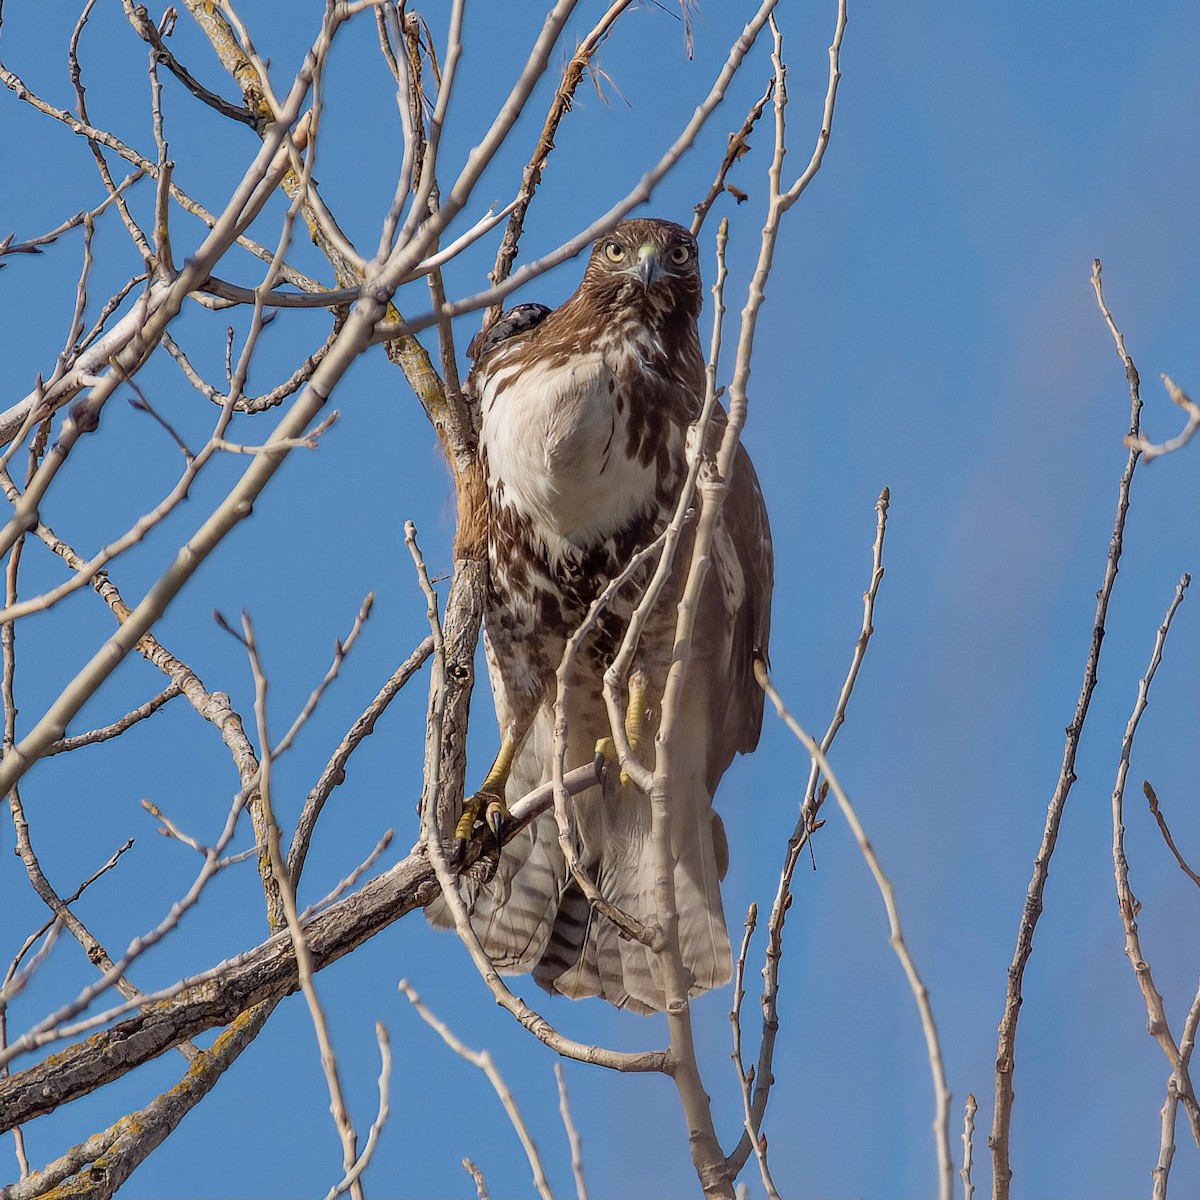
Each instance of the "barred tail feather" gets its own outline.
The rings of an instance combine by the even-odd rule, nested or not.
[[[672,842],[679,947],[684,968],[691,977],[690,996],[724,984],[730,978],[731,954],[719,887],[720,875],[714,843],[714,820],[704,782],[698,777],[681,781],[672,808]],[[598,882],[602,895],[643,922],[656,919],[655,873],[650,838],[650,804],[637,790],[627,786],[607,811],[610,848],[614,841],[623,849],[617,856],[606,855]],[[608,921],[604,921],[620,956],[620,977],[602,979],[602,996],[638,1011],[661,1011],[667,1002],[658,957],[639,942],[621,937]],[[612,994],[619,988],[620,998]]]
[[[463,876],[458,886],[482,946],[498,970],[507,975],[530,972],[545,953],[559,909],[566,873],[553,812],[542,814],[505,845],[494,877],[485,881]],[[511,804],[550,777],[549,758],[542,731],[534,729],[513,765],[506,791],[507,800]],[[454,921],[443,898],[438,898],[426,908],[427,917],[436,927],[452,927]]]
[[[575,998],[596,995],[619,1007],[645,1014],[665,1008],[664,984],[656,955],[635,939],[625,937],[607,918],[593,912],[578,887],[572,883],[564,893],[543,959],[534,970],[535,979],[545,988]],[[680,801],[673,806],[674,877],[681,957],[692,979],[691,996],[725,983],[731,974],[731,954],[719,889],[723,854],[719,820],[711,811],[705,784],[698,774],[682,782]],[[613,781],[603,797],[596,791],[577,800],[576,822],[585,860],[603,897],[641,922],[653,922],[657,915],[648,801],[634,786],[617,787]],[[589,853],[589,847],[603,847],[602,854]]]
[[[495,877],[485,882],[465,876],[459,881],[459,891],[467,907],[475,933],[492,962],[502,973],[528,973],[543,955],[556,917],[564,867],[552,814],[545,814],[506,844]],[[436,927],[453,927],[453,919],[445,900],[439,897],[426,908],[427,917]]]
[[[566,869],[553,812],[546,812],[505,846],[495,877],[486,883],[465,878],[459,883],[478,938],[497,969],[506,974],[531,972],[542,989],[574,998],[599,996],[616,1006],[640,1013],[662,1011],[666,1001],[661,971],[655,954],[594,910]],[[679,781],[672,804],[672,842],[679,943],[683,965],[691,977],[691,996],[727,983],[731,972],[731,954],[719,886],[725,863],[724,837],[719,818],[712,812],[706,782],[699,766]],[[574,798],[574,816],[581,860],[604,898],[640,921],[650,923],[657,918],[649,800],[633,785],[620,786],[613,770],[608,784]],[[517,760],[507,789],[510,802],[550,777],[552,722],[549,710],[542,710]],[[433,924],[452,925],[446,904],[439,899],[426,910]]]

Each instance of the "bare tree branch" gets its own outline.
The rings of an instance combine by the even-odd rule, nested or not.
[[[139,169],[126,176],[106,197],[100,204],[89,210],[80,211],[47,233],[18,243],[13,241],[13,234],[9,235],[0,241],[0,259],[10,254],[40,254],[42,246],[54,243],[64,233],[81,226],[89,219],[94,223],[97,217],[119,196],[130,186],[142,178],[144,172]]]
[[[1161,444],[1153,444],[1139,434],[1126,436],[1125,444],[1141,453],[1147,462],[1162,455],[1171,453],[1185,446],[1200,428],[1200,406],[1178,387],[1170,377],[1163,373],[1161,378],[1173,403],[1182,408],[1187,415],[1187,422],[1179,435]]]
[[[740,129],[729,135],[729,144],[714,181],[704,199],[695,206],[695,214],[691,226],[692,235],[697,235],[717,198],[724,191],[729,191],[739,204],[747,198],[746,194],[735,189],[726,183],[727,176],[734,164],[750,150],[749,137],[775,91],[776,79],[772,76],[763,95],[751,108]]]
[[[252,127],[256,126],[257,118],[248,108],[230,103],[201,84],[175,57],[167,47],[158,29],[149,18],[146,8],[129,0],[122,0],[122,5],[131,25],[141,38],[151,46],[159,61],[200,101],[225,117]]]
[[[111,724],[73,737],[65,737],[52,744],[45,752],[46,757],[71,751],[86,746],[102,743],[120,735],[133,726],[151,716],[169,701],[182,693],[182,686],[173,680],[168,686],[148,701]]]
[[[993,1155],[993,1200],[1008,1200],[1012,1175],[1009,1146],[1014,1090],[1016,1040],[1025,968],[1032,953],[1034,932],[1043,910],[1043,896],[1066,802],[1076,778],[1074,767],[1079,744],[1095,687],[1108,607],[1119,568],[1133,476],[1140,452],[1131,448],[1118,488],[1117,508],[1101,587],[1097,595],[1097,604],[1083,680],[1071,723],[1067,726],[1062,766],[1048,809],[1041,843],[1036,857],[1018,929],[1016,949],[1009,969],[1004,1011],[1000,1024],[996,1063],[995,1109],[988,1143]],[[1128,381],[1131,404],[1129,436],[1138,436],[1141,403],[1137,370],[1125,347],[1124,340],[1104,302],[1099,259],[1093,261],[1092,282],[1101,314],[1111,332]]]
[[[53,1110],[120,1077],[187,1038],[231,1022],[263,1000],[274,1000],[298,990],[295,954],[288,934],[278,932],[255,948],[200,974],[69,1027],[58,1024],[14,1042],[0,1059],[9,1060],[34,1048],[123,1018],[119,1023],[57,1053],[51,1061],[40,1063],[0,1081],[0,1132]],[[416,851],[351,895],[303,923],[304,938],[316,972],[335,962],[405,915],[431,902],[440,893],[433,867],[424,853]],[[623,1071],[662,1071],[667,1063],[663,1052],[615,1054],[564,1040],[526,1008],[517,1017],[562,1054]],[[504,837],[513,836],[552,803],[551,786],[545,785],[512,806]],[[566,785],[576,791],[596,784],[592,765],[570,772]],[[484,848],[482,837],[471,844],[464,861],[467,866],[478,860]]]
[[[779,1195],[768,1166],[766,1139],[757,1130],[754,1120],[752,1102],[753,1066],[748,1073],[743,1059],[741,1012],[745,994],[744,983],[746,965],[750,943],[757,924],[758,906],[752,903],[747,914],[741,947],[735,964],[733,1004],[729,1015],[733,1031],[733,1046],[732,1055],[742,1100],[745,1133],[751,1142],[759,1168],[764,1188],[770,1200],[779,1200]]]
[[[576,1187],[577,1200],[589,1200],[585,1181],[581,1139],[572,1116],[563,1066],[556,1062],[554,1067],[559,1096],[559,1107],[571,1152],[572,1169]]]
[[[553,1200],[553,1195],[544,1171],[539,1152],[512,1094],[488,1051],[476,1051],[465,1045],[446,1024],[431,1013],[407,980],[401,980],[398,986],[415,1010],[455,1053],[484,1072],[500,1100],[523,1147],[533,1175],[534,1186],[543,1200]]]
[[[1155,819],[1166,844],[1182,870],[1200,888],[1200,877],[1186,862],[1176,845],[1160,809],[1158,798],[1154,789],[1148,781],[1143,781],[1143,790],[1149,804],[1151,813]]]
[[[755,1080],[751,1125],[755,1133],[761,1126],[774,1080],[773,1064],[779,1021],[777,1002],[784,927],[791,904],[791,886],[795,869],[812,833],[821,825],[817,818],[829,785],[818,788],[821,773],[814,762],[811,768],[798,822],[788,841],[784,862],[768,922],[768,939],[763,970],[764,987],[761,1003],[763,1015],[759,1054],[754,1074]],[[883,554],[890,495],[885,487],[876,503],[876,528],[872,551],[872,571],[869,585],[863,595],[863,620],[847,673],[832,718],[821,743],[822,754],[827,754],[842,725],[874,628],[874,610],[878,592],[884,576]],[[740,1171],[753,1149],[753,1138],[749,1132],[743,1134],[729,1158],[735,1173]]]
[[[1137,698],[1123,737],[1112,800],[1114,874],[1119,908],[1125,933],[1125,952],[1132,967],[1147,1008],[1149,1032],[1159,1044],[1171,1065],[1176,1089],[1188,1115],[1196,1142],[1200,1147],[1200,1111],[1189,1072],[1171,1033],[1162,998],[1154,983],[1150,966],[1143,953],[1137,919],[1140,906],[1132,892],[1124,843],[1123,804],[1125,784],[1138,725],[1148,703],[1150,687],[1159,665],[1173,618],[1181,604],[1191,579],[1186,573],[1179,582],[1162,623],[1157,631],[1149,666],[1139,683]]]
[[[266,707],[268,682],[258,651],[252,623],[248,614],[243,613],[242,622],[245,643],[255,681],[255,712],[260,751],[260,769],[257,788],[266,828],[266,847],[270,868],[279,897],[297,968],[297,981],[305,999],[319,1048],[321,1064],[330,1098],[330,1110],[343,1150],[343,1166],[353,1200],[366,1200],[356,1168],[358,1158],[357,1135],[350,1118],[326,1016],[315,986],[313,962],[299,917],[294,887],[283,857],[280,831],[272,804],[272,773],[274,754],[271,748]]]
[[[508,276],[517,255],[525,218],[552,150],[559,124],[572,107],[573,98],[586,69],[622,14],[630,7],[632,0],[615,0],[594,27],[579,43],[574,53],[565,65],[560,83],[546,117],[534,151],[523,171],[522,183],[489,279],[494,284],[502,284]],[[490,306],[484,320],[485,327],[500,315],[500,305],[498,301]]]
[[[933,1126],[937,1156],[940,1200],[950,1200],[953,1195],[953,1168],[949,1137],[949,1111],[951,1095],[946,1078],[940,1042],[927,990],[917,970],[904,938],[892,884],[886,875],[854,809],[818,744],[791,716],[771,682],[764,665],[760,661],[756,666],[756,678],[780,716],[816,761],[829,784],[875,879],[887,913],[890,930],[890,942],[904,970],[919,1011],[935,1093],[935,1115]]]
[[[964,1111],[964,1128],[962,1136],[963,1148],[963,1165],[959,1173],[963,1183],[963,1200],[973,1200],[975,1188],[972,1181],[973,1159],[973,1145],[975,1118],[978,1106],[973,1094],[968,1094]]]
[[[143,1109],[122,1118],[111,1127],[84,1142],[47,1167],[0,1191],[0,1200],[32,1200],[51,1195],[68,1195],[86,1200],[108,1200],[146,1158],[170,1135],[185,1115],[207,1096],[220,1078],[259,1033],[278,1001],[269,1000],[236,1018],[209,1049],[200,1052],[178,1084],[164,1092]]]
[[[313,789],[309,793],[298,821],[288,856],[288,872],[294,883],[298,881],[316,822],[332,789],[343,782],[350,755],[364,739],[372,734],[379,718],[411,677],[423,664],[432,652],[433,644],[432,638],[427,637],[393,673],[338,745]]]

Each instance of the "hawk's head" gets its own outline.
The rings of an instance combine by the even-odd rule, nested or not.
[[[636,218],[625,221],[596,241],[580,289],[580,295],[611,310],[634,310],[663,319],[674,317],[694,322],[698,318],[702,303],[696,239],[685,227],[662,219]]]

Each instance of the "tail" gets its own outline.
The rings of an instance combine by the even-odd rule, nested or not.
[[[594,911],[568,871],[557,840],[557,822],[547,811],[505,847],[496,876],[485,884],[464,879],[462,886],[474,928],[490,958],[502,973],[532,972],[540,987],[575,998],[598,995],[616,1006],[644,1014],[662,1010],[666,1003],[661,972],[655,954],[636,940],[625,938],[608,919]],[[718,885],[728,863],[721,820],[713,813],[700,754],[673,790],[671,838],[681,960],[691,977],[691,996],[727,983],[731,972],[731,952]],[[604,898],[645,924],[657,920],[649,800],[633,785],[620,786],[614,770],[604,789],[594,788],[574,799],[574,818],[582,862]],[[511,802],[550,777],[553,715],[542,710],[514,767],[507,794]],[[443,900],[426,909],[434,924],[451,924]],[[578,756],[568,747],[568,766]]]

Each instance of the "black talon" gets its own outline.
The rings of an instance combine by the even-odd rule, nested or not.
[[[463,810],[454,831],[454,850],[452,858],[452,865],[456,868],[460,868],[465,859],[467,850],[475,824],[479,817],[480,802],[477,796],[471,796],[464,801]]]
[[[496,841],[498,849],[502,846],[502,835],[504,820],[504,814],[502,805],[493,801],[487,808],[485,819]]]

